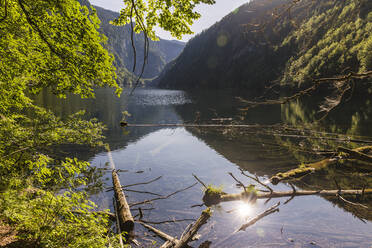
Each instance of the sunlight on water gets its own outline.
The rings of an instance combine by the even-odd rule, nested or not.
[[[237,213],[238,211],[239,216],[246,218],[252,215],[253,211],[254,208],[252,204],[245,202],[240,202],[238,206]]]
[[[238,176],[242,169],[251,175],[256,174],[263,183],[272,187],[277,191],[289,191],[288,185],[282,184],[271,186],[268,178],[279,171],[287,170],[292,158],[287,153],[266,157],[273,152],[270,148],[261,148],[263,143],[277,142],[276,138],[262,138],[256,140],[251,134],[231,133],[224,134],[221,130],[180,127],[176,128],[148,127],[130,127],[124,131],[119,125],[124,110],[131,113],[128,123],[181,123],[195,120],[195,112],[200,111],[202,121],[217,117],[234,117],[231,111],[241,105],[231,101],[233,95],[199,91],[197,95],[180,91],[149,89],[137,89],[134,95],[130,97],[124,94],[120,99],[115,98],[111,89],[96,90],[97,99],[88,101],[79,99],[62,105],[58,99],[51,103],[64,117],[84,107],[90,113],[89,118],[97,118],[108,126],[106,135],[112,151],[112,159],[117,168],[128,172],[119,174],[123,184],[134,184],[151,180],[161,176],[161,179],[148,185],[137,185],[136,190],[150,191],[157,194],[166,195],[193,184],[195,180],[191,174],[195,174],[205,182],[217,185],[224,185],[224,191],[231,193],[242,192],[236,186],[236,182],[228,175],[229,171]],[[350,205],[344,205],[331,199],[314,196],[297,197],[288,204],[281,206],[280,213],[267,216],[243,232],[232,233],[271,205],[264,205],[261,198],[254,204],[241,201],[220,204],[208,223],[200,230],[203,234],[201,242],[209,240],[215,243],[213,247],[360,247],[371,248],[372,231],[371,210],[357,211],[367,217],[366,224],[355,217]],[[153,202],[155,209],[145,213],[145,219],[152,221],[161,221],[169,219],[196,219],[200,214],[201,208],[190,208],[190,206],[201,203],[203,195],[201,187],[197,186],[167,199]],[[73,153],[78,152],[93,165],[106,172],[106,164],[111,159],[105,151],[78,150]],[[256,112],[245,117],[255,123],[271,124],[280,119],[281,109],[275,109]],[[294,186],[303,190],[312,189],[318,185],[322,187],[335,187],[326,174],[316,178],[307,177],[307,181],[296,182]],[[100,209],[110,208],[113,212],[112,199],[113,195],[112,191],[92,196],[92,200],[98,203]],[[175,236],[183,232],[188,222],[160,226],[160,230]],[[126,192],[129,203],[137,202],[152,198],[148,195],[135,192]],[[331,171],[346,184],[352,184],[354,177],[346,178],[343,172]],[[111,187],[111,176],[109,171],[102,176],[106,187]],[[145,230],[138,228],[136,232],[140,237]],[[364,125],[366,130],[370,130],[370,125]],[[316,241],[317,245],[309,244]],[[50,99],[45,95],[45,101]]]

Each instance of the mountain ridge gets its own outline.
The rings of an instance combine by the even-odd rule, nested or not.
[[[254,0],[240,7],[223,18],[211,27],[189,41],[180,55],[176,59],[166,66],[162,73],[152,83],[162,88],[184,89],[188,90],[203,88],[234,88],[248,90],[254,95],[261,95],[267,87],[276,82],[283,84],[303,85],[310,82],[312,78],[338,75],[346,68],[358,72],[372,69],[372,39],[369,35],[372,31],[372,2],[365,0],[358,1],[354,0],[339,1],[335,0],[302,0],[296,4],[289,0]],[[333,36],[333,40],[328,39]]]

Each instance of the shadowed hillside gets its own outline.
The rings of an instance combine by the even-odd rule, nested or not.
[[[161,87],[182,89],[209,88],[228,88],[247,89],[252,95],[261,95],[265,88],[277,80],[283,84],[302,85],[313,78],[326,77],[342,74],[346,68],[355,72],[363,72],[371,70],[372,60],[371,54],[372,44],[371,34],[372,2],[367,0],[357,1],[352,0],[344,1],[318,1],[308,0],[298,1],[280,0],[276,1],[264,0],[256,0],[241,6],[217,23],[188,42],[182,54],[174,61],[167,65],[165,69],[155,82]]]

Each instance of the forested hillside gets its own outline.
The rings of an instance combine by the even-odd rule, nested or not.
[[[97,6],[93,6],[96,10],[101,23],[100,24],[100,32],[104,34],[107,38],[107,45],[109,50],[115,57],[115,64],[118,70],[117,72],[119,79],[130,79],[134,61],[134,52],[131,41],[131,31],[130,26],[115,26],[109,23],[119,16],[119,13],[108,10]],[[150,41],[148,59],[143,76],[145,78],[152,78],[158,75],[162,70],[166,64],[178,56],[184,48],[184,44],[183,42],[160,39],[159,41]],[[144,57],[144,38],[142,33],[138,34],[134,33],[134,43],[136,50],[137,57],[136,60],[136,69],[135,74],[140,75]],[[85,5],[89,5],[89,2],[85,0],[81,0],[80,2]]]
[[[264,89],[274,81],[279,80],[283,83],[292,83],[300,85],[314,78],[333,76],[343,74],[346,70],[360,73],[371,70],[372,64],[372,21],[372,2],[367,0],[328,1],[312,0],[295,1],[281,0],[274,1],[266,0],[255,0],[242,6],[231,13],[207,30],[198,35],[188,43],[180,56],[170,64],[166,68],[156,80],[161,87],[187,89],[200,88],[229,88],[248,89],[253,94],[261,94]]]

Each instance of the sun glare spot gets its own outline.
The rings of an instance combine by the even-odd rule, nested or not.
[[[238,214],[243,217],[247,217],[251,215],[253,211],[253,206],[250,204],[245,202],[241,202],[239,206],[238,207]]]

